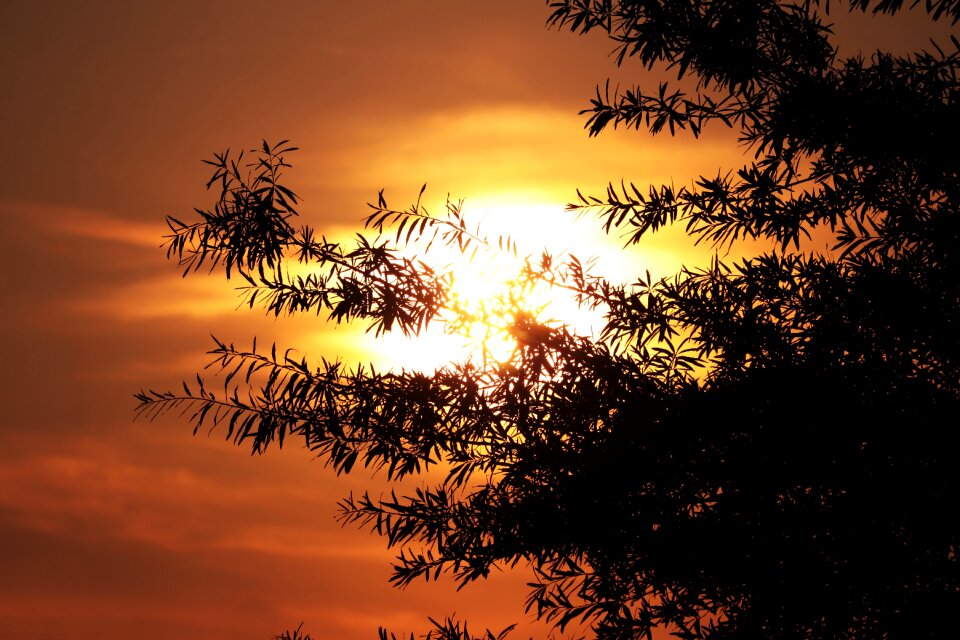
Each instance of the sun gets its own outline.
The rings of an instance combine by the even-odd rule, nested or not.
[[[594,275],[628,289],[640,280],[649,281],[679,273],[686,263],[702,264],[714,255],[712,248],[695,245],[680,226],[668,228],[629,247],[618,231],[608,235],[597,220],[568,211],[566,201],[540,193],[503,193],[470,200],[460,208],[470,228],[492,241],[483,249],[465,252],[424,237],[396,249],[407,258],[421,260],[439,272],[452,274],[447,304],[440,317],[414,336],[394,330],[378,335],[355,323],[330,323],[298,336],[309,352],[346,362],[373,366],[379,370],[414,370],[430,373],[453,363],[507,363],[517,353],[520,324],[551,327],[562,326],[577,336],[599,341],[605,322],[605,307],[591,308],[578,303],[575,294],[561,287],[523,277],[527,260],[536,262],[547,254],[556,265],[575,257]],[[326,236],[347,247],[355,241],[357,228],[344,226]],[[509,235],[515,251],[500,248],[497,239]],[[429,212],[445,209],[446,201],[426,202]],[[391,231],[385,231],[383,239],[394,239]]]
[[[563,326],[584,337],[597,338],[603,326],[604,308],[589,309],[578,304],[573,293],[545,282],[537,282],[523,277],[526,260],[538,261],[546,253],[556,262],[575,256],[585,263],[590,262],[597,273],[614,281],[622,281],[637,270],[636,260],[625,254],[617,238],[607,237],[593,221],[579,219],[566,210],[564,202],[547,202],[510,194],[476,199],[464,205],[463,212],[471,228],[477,228],[489,238],[508,236],[517,251],[505,250],[495,242],[474,252],[465,252],[435,243],[424,253],[424,247],[414,243],[405,250],[434,266],[453,273],[448,308],[440,320],[416,336],[404,336],[396,332],[364,340],[371,360],[388,367],[431,371],[450,363],[468,361],[507,362],[517,348],[516,320],[520,317],[540,325]]]

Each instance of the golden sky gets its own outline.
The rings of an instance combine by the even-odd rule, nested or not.
[[[529,621],[521,609],[526,575],[506,574],[456,594],[447,581],[393,592],[387,585],[389,555],[378,538],[334,523],[336,499],[372,483],[364,474],[338,479],[293,447],[256,458],[173,417],[153,423],[132,423],[133,393],[142,387],[169,388],[201,368],[211,335],[245,345],[254,336],[330,358],[391,360],[402,365],[415,353],[402,344],[359,343],[349,328],[332,329],[314,318],[278,322],[238,306],[229,284],[199,275],[184,281],[158,248],[165,214],[181,216],[211,203],[203,157],[288,137],[303,149],[292,157],[291,186],[304,197],[303,216],[330,236],[352,234],[381,187],[394,206],[408,206],[426,181],[428,206],[439,209],[448,193],[479,219],[499,214],[520,229],[531,220],[551,220],[568,230],[563,204],[613,181],[688,183],[694,175],[740,164],[742,151],[728,131],[713,132],[698,143],[620,131],[589,140],[578,115],[600,81],[637,78],[637,66],[616,70],[604,40],[545,30],[546,7],[537,0],[440,0],[144,2],[0,1],[0,213],[3,309],[0,332],[4,357],[0,437],[0,638],[264,640],[301,621],[316,638],[374,639],[378,624],[400,631],[424,631],[426,617],[460,613],[478,627]],[[665,272],[702,257],[674,234],[621,259],[618,242],[589,245],[626,278],[633,266]],[[847,27],[847,51],[927,39],[924,30],[883,25]],[[591,235],[563,230],[555,241]]]

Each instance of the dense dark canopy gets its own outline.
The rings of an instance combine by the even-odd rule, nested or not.
[[[746,167],[723,167],[683,188],[619,184],[570,206],[634,242],[670,224],[683,224],[690,235],[722,247],[743,238],[766,239],[770,250],[751,259],[691,266],[672,278],[618,284],[594,275],[574,257],[530,259],[523,277],[575,292],[584,305],[604,309],[607,323],[601,340],[590,340],[559,324],[544,324],[520,306],[505,307],[497,318],[519,344],[511,360],[453,364],[434,372],[380,372],[327,361],[316,365],[278,353],[217,343],[213,362],[225,379],[223,393],[187,386],[184,393],[141,393],[142,413],[184,410],[196,426],[219,425],[233,441],[259,451],[294,435],[341,473],[360,463],[398,479],[437,464],[446,475],[441,484],[384,499],[354,495],[343,501],[343,519],[376,530],[398,549],[395,584],[450,571],[462,583],[485,577],[494,565],[531,565],[530,609],[561,626],[584,623],[602,638],[643,638],[660,626],[684,638],[942,638],[960,607],[957,446],[960,409],[960,161],[960,43],[954,40],[911,55],[837,59],[827,11],[898,12],[901,1],[795,2],[724,0],[572,0],[550,3],[549,25],[578,32],[603,31],[616,45],[616,59],[674,71],[678,83],[624,88],[601,86],[586,113],[591,136],[612,125],[696,137],[707,127],[733,127],[755,156]],[[509,240],[490,238],[468,226],[456,204],[437,217],[416,206],[394,211],[380,195],[366,224],[375,235],[346,248],[295,222],[297,197],[282,183],[290,148],[283,143],[258,149],[253,166],[222,154],[213,161],[218,203],[193,223],[170,219],[169,253],[188,272],[217,263],[245,279],[249,302],[277,314],[325,313],[338,322],[365,322],[376,331],[420,332],[431,322],[462,322],[448,295],[449,275],[395,251],[418,237],[470,251],[512,250]],[[922,2],[932,20],[958,21],[960,2]],[[834,238],[832,252],[813,253],[804,241],[815,230]],[[291,259],[315,266],[310,276],[289,276]],[[465,636],[463,628],[450,623],[436,633]]]

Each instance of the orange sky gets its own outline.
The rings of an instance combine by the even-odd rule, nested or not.
[[[255,459],[215,437],[192,437],[190,424],[172,417],[152,424],[132,422],[133,393],[142,387],[169,388],[202,366],[210,335],[245,344],[255,335],[329,357],[403,359],[403,346],[371,352],[346,329],[333,330],[314,319],[276,322],[252,311],[235,311],[236,299],[217,278],[182,279],[158,248],[164,214],[184,215],[210,202],[202,159],[217,151],[288,137],[300,146],[290,184],[305,199],[303,214],[316,226],[335,235],[351,232],[381,187],[394,205],[405,207],[428,181],[428,204],[439,207],[448,192],[480,216],[497,208],[567,219],[561,208],[580,189],[598,192],[608,180],[687,183],[694,174],[737,164],[740,151],[728,132],[719,131],[697,144],[623,131],[588,140],[577,113],[606,76],[630,78],[637,69],[615,70],[603,40],[544,30],[547,9],[538,1],[409,0],[242,2],[0,2],[0,133],[0,226],[3,242],[1,339],[5,358],[0,442],[0,638],[264,639],[303,620],[315,638],[373,639],[380,623],[399,631],[424,631],[426,616],[467,615],[477,628],[527,620],[522,611],[524,575],[504,575],[455,595],[448,582],[392,592],[387,585],[389,555],[378,538],[334,524],[335,503],[345,492],[371,485],[368,477],[335,478],[301,451],[286,448]],[[634,263],[665,271],[697,258],[673,237],[635,253]],[[865,38],[851,37],[847,48],[926,38],[922,32],[886,24]]]

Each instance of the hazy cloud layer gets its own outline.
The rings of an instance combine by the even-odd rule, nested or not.
[[[389,590],[386,552],[379,538],[337,527],[334,504],[347,491],[381,487],[363,474],[338,479],[293,446],[257,459],[223,441],[223,433],[193,435],[184,419],[132,423],[133,394],[143,386],[174,387],[203,366],[212,333],[227,341],[301,347],[310,357],[406,364],[423,355],[423,347],[392,338],[381,344],[362,340],[363,327],[333,327],[316,318],[277,321],[256,310],[237,309],[236,292],[214,275],[183,279],[159,247],[165,213],[187,218],[194,207],[210,207],[216,194],[203,189],[210,170],[200,161],[216,152],[288,137],[299,145],[289,183],[304,196],[303,218],[331,237],[349,238],[381,187],[398,208],[411,203],[424,181],[432,209],[442,208],[447,193],[466,200],[467,214],[508,213],[517,228],[532,215],[570,217],[561,210],[579,188],[596,193],[610,181],[689,183],[694,174],[736,168],[745,150],[724,130],[713,130],[698,146],[630,131],[588,139],[578,112],[607,77],[631,83],[639,69],[613,67],[606,41],[544,30],[544,3],[410,0],[356,3],[304,0],[281,2],[79,2],[0,3],[0,126],[5,148],[0,157],[0,272],[3,411],[0,432],[0,638],[152,638],[263,640],[302,620],[315,637],[373,638],[380,623],[402,631],[423,630],[426,617],[458,613],[494,627],[522,619],[523,574],[507,574],[456,595],[448,583]],[[675,233],[641,246],[624,270],[648,265],[665,272],[708,255]],[[893,42],[925,41],[924,31],[882,29],[872,41],[850,26],[850,53]],[[588,250],[619,256],[620,238]]]

